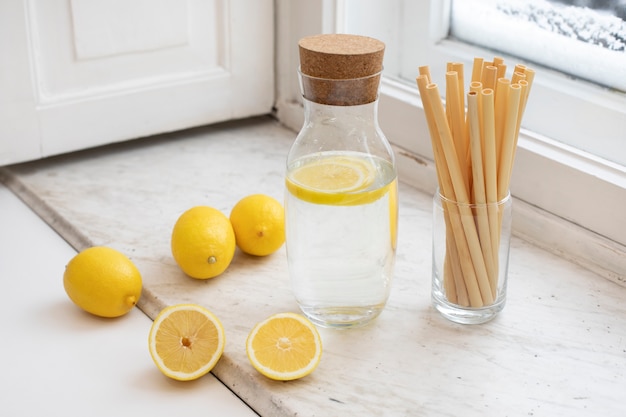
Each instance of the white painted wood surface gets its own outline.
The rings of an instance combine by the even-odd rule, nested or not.
[[[299,311],[291,293],[284,250],[264,259],[247,256],[238,252],[226,273],[209,281],[192,280],[181,273],[170,256],[169,238],[174,221],[186,208],[205,203],[228,213],[239,198],[258,191],[282,199],[286,155],[295,135],[267,118],[183,132],[0,170],[2,177],[63,236],[78,249],[94,244],[108,244],[130,255],[144,275],[145,291],[139,306],[152,318],[166,305],[191,301],[206,305],[221,318],[227,333],[227,348],[214,373],[263,416],[333,416],[337,415],[416,416],[597,416],[622,417],[624,413],[623,390],[626,385],[626,288],[514,237],[512,242],[507,305],[496,320],[481,326],[458,326],[440,317],[430,306],[431,197],[401,183],[399,195],[399,236],[397,266],[389,304],[380,317],[368,327],[347,331],[320,330],[325,350],[319,368],[306,378],[286,383],[270,381],[258,374],[247,361],[244,339],[255,323],[274,312]]]
[[[7,0],[0,3],[0,51],[3,69],[0,81],[0,165],[38,158],[90,147],[227,120],[270,113],[274,94],[273,51],[273,4],[271,0],[250,1],[242,0],[114,0]]]

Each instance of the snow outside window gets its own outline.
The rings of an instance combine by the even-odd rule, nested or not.
[[[626,92],[626,0],[455,0],[452,7],[450,36],[460,40],[519,57],[604,86]]]

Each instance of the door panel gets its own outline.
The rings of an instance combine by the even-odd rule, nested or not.
[[[21,18],[25,25],[12,28],[13,36],[26,40],[22,46],[0,42],[0,51],[12,57],[22,57],[16,68],[29,83],[31,108],[24,106],[32,114],[22,119],[37,121],[36,140],[20,136],[26,134],[21,122],[12,122],[10,127],[0,127],[0,164],[25,160],[19,142],[31,141],[39,144],[37,152],[27,151],[27,160],[88,147],[236,118],[269,113],[273,104],[273,1],[219,0],[25,0],[23,9],[12,7],[13,19]],[[18,102],[12,98],[0,111],[0,121],[8,108],[17,113]],[[0,79],[0,88],[11,82],[11,76]],[[0,13],[0,27],[10,19]]]
[[[72,28],[74,32],[74,45],[77,58],[82,59],[99,58],[112,55],[153,50],[184,45],[188,45],[190,40],[189,31],[189,10],[188,3],[177,0],[159,0],[127,2],[126,0],[110,0],[106,2],[90,0],[71,0],[71,12]],[[146,5],[149,5],[150,13],[146,13]]]

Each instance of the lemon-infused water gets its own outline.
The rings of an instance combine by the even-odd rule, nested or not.
[[[394,267],[397,224],[397,177],[393,152],[377,121],[378,94],[385,45],[377,39],[351,34],[322,34],[303,38],[298,42],[300,59],[299,78],[304,108],[304,124],[287,156],[285,223],[287,258],[293,291],[301,309],[313,322],[321,326],[342,328],[363,325],[379,315],[383,309],[389,296]]]
[[[364,152],[341,151],[328,151],[305,156],[290,162],[287,169],[285,210],[286,216],[286,243],[290,276],[294,294],[303,312],[316,324],[328,327],[351,327],[366,323],[380,314],[388,299],[393,275],[397,234],[397,188],[396,169],[388,160]]]

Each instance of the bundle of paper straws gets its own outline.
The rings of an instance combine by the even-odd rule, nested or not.
[[[534,71],[523,65],[515,66],[511,79],[505,77],[507,68],[502,58],[495,57],[492,62],[486,62],[481,58],[474,59],[469,91],[465,94],[463,67],[461,63],[447,63],[445,107],[437,85],[431,82],[429,66],[420,67],[417,81],[430,133],[441,196],[460,205],[447,204],[444,208],[446,224],[446,255],[444,269],[444,287],[448,301],[461,306],[480,307],[491,305],[497,297],[498,279],[498,261],[501,215],[489,209],[508,196],[512,170],[521,122],[534,76]],[[485,207],[485,213],[475,212],[477,207]]]

